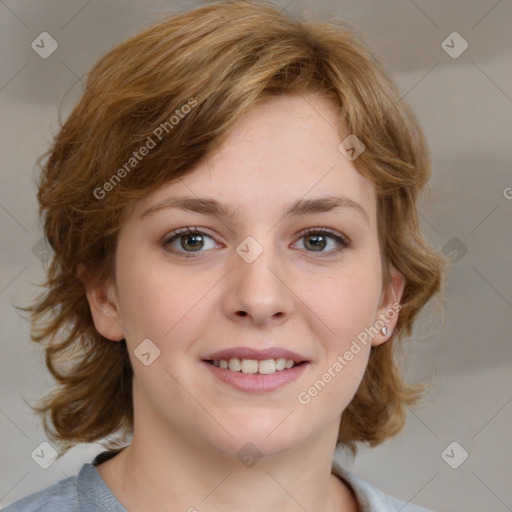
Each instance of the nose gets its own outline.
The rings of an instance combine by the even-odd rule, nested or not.
[[[233,269],[228,275],[228,289],[225,295],[224,307],[226,315],[237,321],[243,321],[259,327],[275,325],[285,322],[292,312],[294,307],[292,287],[288,281],[286,271],[275,252],[270,248],[270,244],[265,245],[262,253],[258,255],[253,262],[237,253],[233,253]]]

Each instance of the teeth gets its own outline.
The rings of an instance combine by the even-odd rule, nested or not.
[[[283,358],[260,360],[232,358],[228,360],[223,360],[225,359],[213,361],[213,365],[224,369],[228,369],[232,371],[245,373],[246,374],[255,374],[257,373],[265,375],[292,368],[295,364],[294,360]]]
[[[273,359],[269,359],[267,360],[263,360],[258,363],[258,367],[260,375],[261,374],[271,374],[276,372],[276,361]]]
[[[276,361],[276,370],[280,371],[285,369],[286,365],[286,359],[284,358],[278,358]]]
[[[257,373],[259,369],[259,365],[257,360],[246,359],[242,359],[241,361],[241,365],[242,373],[253,374]]]
[[[237,358],[231,358],[229,361],[229,369],[232,371],[238,372],[241,371],[241,361]]]

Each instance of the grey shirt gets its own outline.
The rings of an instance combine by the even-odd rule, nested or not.
[[[95,467],[118,453],[118,451],[105,451],[96,456],[92,463],[84,464],[78,474],[62,480],[51,486],[31,494],[14,502],[5,508],[2,512],[127,512],[104,482]],[[431,512],[426,509],[397,499],[384,494],[368,482],[356,476],[341,465],[335,456],[332,467],[332,472],[343,480],[352,488],[357,498],[362,512]]]

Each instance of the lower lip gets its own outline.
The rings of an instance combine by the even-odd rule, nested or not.
[[[298,379],[301,374],[305,371],[309,363],[305,363],[297,366],[270,374],[246,374],[242,372],[236,372],[218,367],[205,361],[201,361],[218,379],[238,390],[251,393],[264,393],[274,391]]]

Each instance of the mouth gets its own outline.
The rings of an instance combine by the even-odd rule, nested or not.
[[[239,347],[213,353],[202,359],[202,363],[209,369],[214,377],[240,391],[251,393],[263,393],[275,391],[284,386],[298,379],[310,365],[310,361],[301,355],[284,349],[274,348],[263,350],[251,349],[247,347]]]
[[[307,364],[307,361],[296,361],[282,357],[278,358],[272,358],[259,360],[255,359],[241,358],[236,357],[234,358],[226,359],[206,360],[206,362],[216,367],[234,372],[240,372],[246,374],[255,374],[268,375],[287,370],[300,365]]]

